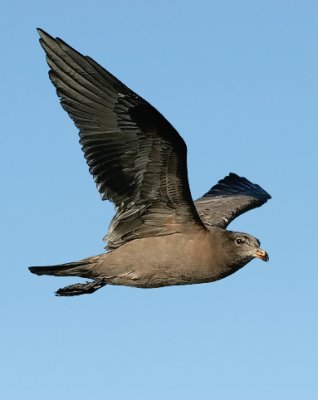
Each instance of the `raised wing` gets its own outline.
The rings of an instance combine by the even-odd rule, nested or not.
[[[199,216],[206,226],[217,226],[225,229],[231,221],[243,213],[254,208],[259,207],[272,197],[258,185],[252,183],[248,180],[231,172],[228,176],[221,180],[214,186],[202,197],[196,200],[195,203]]]
[[[187,152],[186,145],[181,137],[168,121],[154,108],[89,57],[82,55],[58,38],[53,38],[43,31],[39,30],[41,44],[47,55],[47,61],[50,67],[49,76],[56,89],[62,105],[80,131],[80,141],[85,157],[103,200],[110,200],[116,205],[116,214],[112,221],[106,238],[109,248],[115,248],[128,241],[139,237],[166,235],[185,230],[187,225],[195,225],[199,228],[204,228],[193,203],[188,183],[187,168]]]

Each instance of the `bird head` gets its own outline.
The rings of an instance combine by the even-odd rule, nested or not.
[[[226,231],[227,239],[227,247],[230,248],[226,250],[231,254],[231,259],[234,264],[242,266],[246,264],[254,258],[258,258],[266,262],[270,259],[266,251],[260,248],[260,241],[256,238],[248,234],[239,232]]]

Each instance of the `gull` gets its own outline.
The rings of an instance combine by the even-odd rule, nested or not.
[[[71,296],[91,293],[106,285],[122,285],[140,288],[156,288],[165,286],[207,283],[227,277],[237,271],[255,258],[268,261],[268,255],[260,246],[260,241],[247,233],[235,232],[226,229],[230,222],[241,214],[265,203],[271,196],[258,185],[233,173],[222,179],[200,198],[193,202],[189,186],[187,168],[187,148],[185,142],[176,130],[155,108],[88,56],[84,56],[60,39],[52,37],[42,30],[38,29],[41,44],[46,54],[50,79],[55,87],[62,106],[78,128],[83,153],[102,199],[114,203],[116,211],[104,240],[107,244],[105,253],[77,261],[59,265],[29,267],[31,272],[38,275],[77,276],[90,279],[90,281],[67,286],[58,290],[56,294],[60,296]]]

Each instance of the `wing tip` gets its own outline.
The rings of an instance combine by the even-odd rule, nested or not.
[[[42,46],[43,47],[42,43],[46,43],[48,45],[53,42],[56,43],[61,43],[65,44],[63,40],[58,37],[55,38],[49,34],[41,28],[37,27],[36,29],[40,37],[40,39],[39,40]]]
[[[256,190],[260,193],[262,193],[264,202],[265,202],[273,197],[259,185],[255,183],[252,182],[246,178],[238,175],[236,173],[230,172],[229,175],[224,178],[223,177],[223,181],[227,179],[229,177],[233,184],[237,184],[241,185],[242,184],[243,186],[251,188],[252,190]]]
[[[272,198],[270,194],[263,189],[262,187],[257,184],[253,183],[246,178],[240,176],[233,172],[230,172],[228,175],[218,181],[216,185],[213,186],[210,190],[205,196],[210,196],[213,192],[213,195],[220,195],[220,196],[229,194],[233,195],[238,194],[242,194],[242,191],[248,193],[250,190],[250,194],[256,194],[263,203],[267,201]]]
[[[54,38],[41,28],[37,27],[36,29],[40,37],[40,41],[43,40],[49,39],[54,40]]]

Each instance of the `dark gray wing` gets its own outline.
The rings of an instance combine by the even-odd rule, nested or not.
[[[41,44],[47,55],[47,61],[50,67],[49,76],[56,89],[62,105],[80,131],[80,141],[85,157],[103,200],[108,199],[116,205],[116,214],[110,225],[107,238],[109,248],[115,248],[132,239],[148,236],[164,235],[183,231],[189,223],[204,228],[193,203],[188,183],[187,168],[187,152],[186,145],[180,135],[160,113],[147,102],[132,91],[92,59],[82,55],[58,38],[53,38],[39,29]]]
[[[259,207],[272,197],[258,185],[252,183],[248,180],[231,172],[228,176],[221,180],[214,186],[202,197],[196,200],[195,203],[199,216],[206,226],[217,226],[225,229],[231,221],[243,213],[254,208]]]

